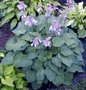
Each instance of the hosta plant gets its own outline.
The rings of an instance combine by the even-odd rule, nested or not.
[[[25,75],[19,71],[15,69],[13,65],[4,65],[0,64],[0,90],[28,90],[26,87],[26,81],[23,79]]]
[[[17,28],[12,31],[15,35],[14,37],[10,38],[6,44],[6,48],[7,52],[6,55],[1,62],[3,64],[7,65],[12,64],[16,67],[21,67],[23,72],[25,73],[26,79],[29,84],[30,82],[34,90],[40,88],[43,83],[48,83],[48,81],[52,82],[54,85],[58,86],[62,84],[66,85],[70,85],[72,83],[73,75],[76,71],[79,72],[83,72],[82,68],[83,64],[83,60],[82,56],[83,48],[82,44],[75,33],[70,29],[67,29],[69,28],[63,26],[60,21],[62,20],[58,17],[56,17],[50,13],[49,12],[49,16],[43,15],[42,15],[35,17],[34,15],[30,15],[22,18],[22,21],[18,24]]]
[[[10,21],[10,23],[11,21],[10,26],[12,30],[17,24],[19,20],[20,22],[20,15],[23,13],[18,10],[22,9],[23,10],[24,9],[25,11],[24,12],[28,14],[35,13],[35,15],[37,11],[36,11],[38,7],[40,7],[42,5],[41,9],[45,8],[47,3],[50,3],[56,5],[54,6],[60,5],[57,1],[49,0],[34,0],[36,1],[32,0],[25,0],[21,1],[17,0],[4,0],[0,1],[0,11],[2,12],[1,17],[2,15],[2,19],[0,25],[1,26],[5,24],[5,23]],[[17,8],[20,6],[22,8]],[[23,3],[24,1],[25,3],[26,4]],[[23,8],[24,6],[25,8]]]
[[[78,3],[78,4],[74,2],[72,2],[67,4],[69,5],[65,8],[66,9],[61,12],[62,14],[60,15],[66,19],[65,23],[66,21],[66,26],[70,26],[70,24],[72,28],[75,28],[73,29],[77,31],[74,31],[78,33],[78,37],[81,38],[82,38],[86,37],[86,6],[83,6],[83,2]],[[69,0],[71,1],[73,0]]]

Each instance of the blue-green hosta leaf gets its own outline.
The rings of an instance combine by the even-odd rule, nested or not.
[[[77,71],[79,72],[83,72],[82,66],[80,65],[74,65],[74,64],[69,68],[68,69],[69,72],[73,72],[73,73]]]
[[[61,60],[62,59],[58,58],[58,56],[54,57],[53,57],[51,62],[56,66],[59,67],[61,67]]]
[[[32,67],[33,69],[38,71],[39,70],[43,68],[42,65],[42,61],[38,60],[35,60]]]
[[[25,26],[23,22],[20,22],[17,27],[18,28],[15,28],[12,32],[16,35],[25,34],[26,30]]]
[[[52,40],[53,46],[56,47],[60,47],[64,44],[64,40],[62,39],[60,38],[62,37],[54,37]]]
[[[49,68],[55,72],[56,72],[57,75],[58,73],[58,67],[56,66],[51,62],[49,62]]]
[[[32,42],[32,41],[34,38],[35,37],[31,37],[33,36],[29,34],[31,33],[27,33],[23,35],[21,39]]]
[[[29,52],[31,53],[27,54],[28,59],[34,59],[38,56],[37,52]]]
[[[25,41],[18,38],[13,37],[9,40],[8,41],[6,44],[6,48],[7,50],[11,50],[15,51],[24,49],[25,45],[26,47],[26,42]]]
[[[61,49],[60,53],[65,56],[68,56],[74,53],[72,51],[71,49],[68,49],[70,48],[64,45],[65,46],[61,47]]]
[[[33,82],[36,80],[36,72],[34,71],[28,70],[26,73],[26,79],[28,83]]]
[[[61,60],[63,64],[68,65],[66,66],[71,67],[72,63],[73,63],[73,59],[72,56],[64,56],[60,54],[58,54],[58,56]]]
[[[36,76],[38,81],[44,80],[45,76],[44,73],[45,75],[44,70],[45,69],[41,69],[37,71]]]
[[[1,64],[5,64],[10,65],[8,64],[13,64],[13,61],[14,53],[10,52],[9,51],[3,59],[2,58]]]
[[[49,68],[47,67],[45,70],[45,74],[47,78],[49,81],[53,81],[55,79],[56,75],[56,73]]]
[[[32,65],[33,61],[27,58],[27,56],[21,53],[20,53],[16,55],[13,62],[14,66],[19,67],[27,67]]]
[[[64,83],[66,85],[71,85],[72,84],[73,74],[68,72],[64,72],[64,78],[65,76],[63,84]]]
[[[40,33],[36,32],[30,32],[30,35],[38,37],[40,37]]]
[[[53,81],[52,81],[54,85],[58,86],[62,84],[64,79],[63,75],[58,76],[58,74]]]
[[[39,84],[35,81],[36,82],[32,82],[31,84],[33,88],[33,90],[38,90],[42,85],[43,84]]]

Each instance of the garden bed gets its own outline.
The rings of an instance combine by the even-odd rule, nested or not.
[[[1,27],[0,30],[0,50],[2,50],[4,48],[7,41],[8,40],[13,36],[13,34],[10,30],[10,28],[9,23],[7,23]],[[86,78],[86,38],[82,38],[84,39],[80,39],[83,44],[84,48],[83,59],[84,57],[84,64],[85,64],[84,68],[84,72],[80,74],[78,73],[79,74],[76,73],[73,80],[73,84],[75,85],[76,84],[77,85],[80,81],[81,80],[85,78]],[[47,90],[51,90],[52,86],[54,88],[57,88],[54,86],[50,83],[49,82],[46,86],[45,83],[40,90]],[[58,87],[62,90],[66,90],[67,87],[63,86]],[[30,85],[28,86],[30,87]],[[70,86],[70,88],[71,88],[71,87]],[[48,89],[46,89],[46,88],[47,88]],[[31,90],[32,89],[30,89],[30,90]]]

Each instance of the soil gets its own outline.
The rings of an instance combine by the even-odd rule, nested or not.
[[[3,49],[5,45],[5,44],[9,38],[11,38],[13,35],[11,31],[10,32],[10,28],[9,23],[7,23],[1,27],[0,30],[0,49]]]

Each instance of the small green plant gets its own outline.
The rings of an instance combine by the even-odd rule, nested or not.
[[[23,79],[25,75],[19,71],[14,68],[14,66],[10,65],[4,65],[0,64],[0,90],[28,90],[26,87],[26,81]]]
[[[77,4],[75,3],[76,2],[72,3],[71,7],[66,7],[66,9],[62,11],[64,12],[65,11],[66,16],[67,14],[66,18],[66,22],[68,22],[64,25],[69,26],[71,25],[71,27],[75,29],[76,31],[77,29],[78,36],[79,38],[83,38],[86,37],[86,6],[83,6],[83,2],[81,2]]]

